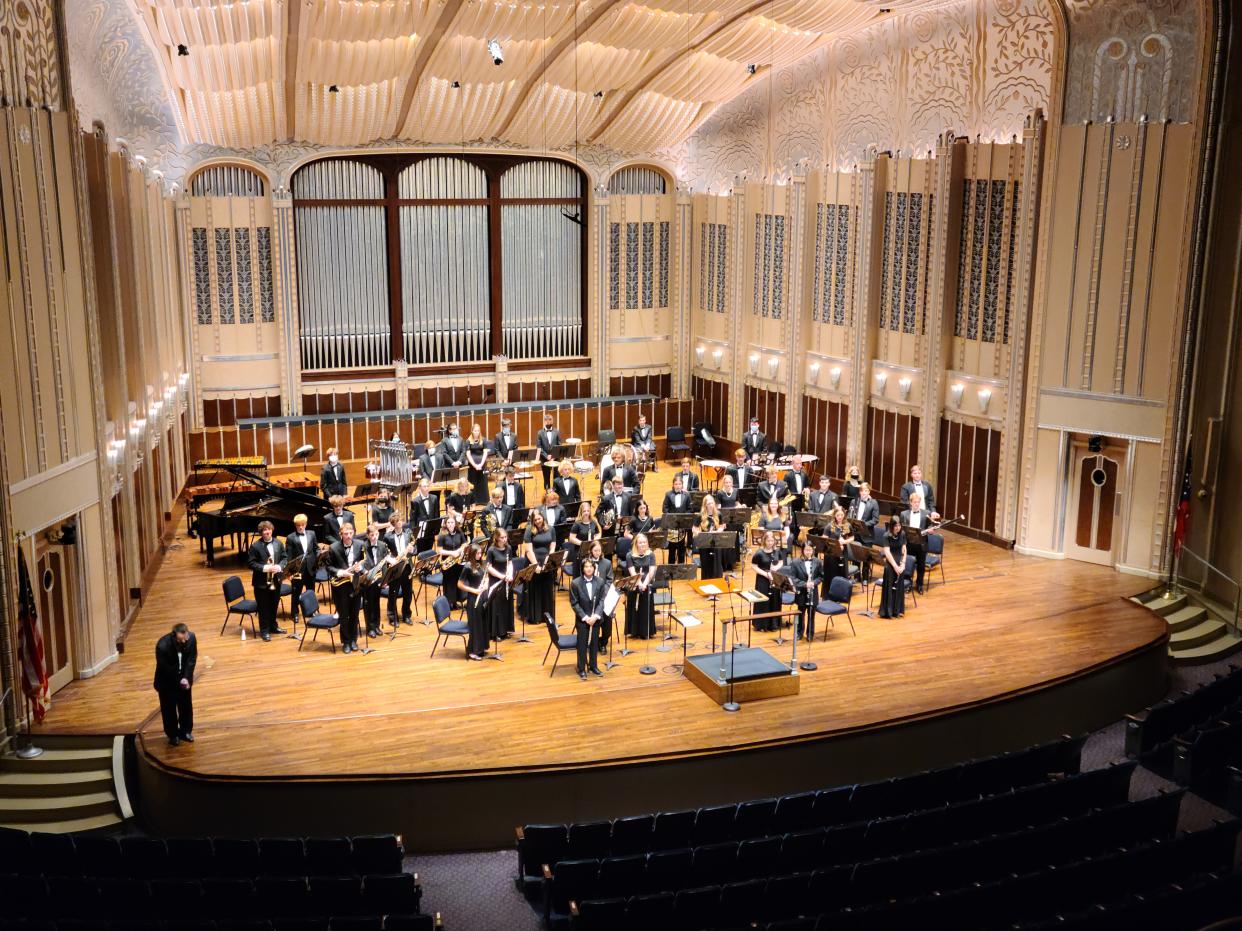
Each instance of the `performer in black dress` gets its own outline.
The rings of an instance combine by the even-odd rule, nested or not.
[[[904,584],[901,578],[906,560],[906,540],[899,516],[893,515],[888,523],[883,545],[884,559],[884,568],[879,615],[882,618],[896,618],[904,615]]]
[[[489,580],[485,568],[484,552],[482,546],[472,546],[463,565],[457,588],[465,594],[469,636],[467,647],[467,653],[470,660],[481,660],[487,650],[490,639],[489,607],[484,603],[489,586]]]
[[[585,544],[601,535],[601,530],[593,515],[590,502],[583,502],[579,508],[576,519],[569,531],[567,539],[567,561],[573,568],[573,576],[579,575],[578,564],[582,555]]]
[[[464,527],[465,517],[467,512],[473,504],[474,498],[474,491],[468,479],[464,475],[456,483],[452,492],[448,495],[447,502],[448,513],[456,515],[459,527]]]
[[[544,624],[547,614],[554,622],[556,617],[555,592],[555,572],[540,570],[526,584],[526,620],[533,624]],[[547,523],[542,510],[532,510],[524,538],[524,552],[529,564],[547,565],[549,555],[556,550],[555,532]]]
[[[717,502],[713,496],[709,494],[704,496],[698,520],[693,529],[695,538],[701,533],[714,533],[722,529]],[[700,558],[700,579],[720,579],[723,574],[721,552],[718,548],[700,548],[696,542],[694,547]]]
[[[627,593],[627,609],[626,632],[628,637],[647,639],[655,635],[654,594],[652,587],[655,570],[655,555],[650,551],[646,534],[638,534],[626,562],[626,568],[629,575],[641,577],[637,588]]]
[[[632,538],[641,533],[645,534],[655,529],[657,521],[651,516],[649,504],[644,499],[639,499],[636,505],[634,514],[626,524],[624,536]]]
[[[472,503],[486,506],[489,498],[488,476],[485,470],[488,454],[487,445],[479,424],[475,422],[465,445],[467,476],[473,491]]]
[[[831,521],[825,529],[825,535],[831,539],[839,541],[843,547],[842,557],[836,558],[831,558],[824,560],[823,572],[825,585],[830,584],[833,578],[840,576],[848,577],[848,545],[854,542],[853,531],[846,518],[844,507],[838,505],[833,508]]]
[[[377,493],[377,497],[371,506],[371,521],[382,526],[389,524],[395,509],[392,505],[389,490],[383,489]]]
[[[515,630],[514,622],[511,591],[514,572],[513,561],[510,551],[507,530],[498,529],[492,535],[491,544],[487,551],[487,572],[491,583],[503,580],[505,584],[490,599],[490,634],[492,640],[502,640]]]
[[[464,554],[467,541],[460,529],[455,515],[451,514],[444,519],[441,532],[436,541],[436,551],[441,557],[456,558]],[[457,590],[457,583],[462,571],[461,563],[459,562],[443,570],[443,594],[454,607],[462,600]]]
[[[761,508],[758,526],[762,529],[773,533],[774,539],[779,557],[784,558],[789,550],[789,532],[779,504],[775,499],[771,499]]]
[[[752,555],[751,561],[756,573],[755,590],[767,597],[767,601],[756,603],[753,610],[754,615],[771,614],[772,616],[758,618],[752,622],[755,631],[778,631],[779,618],[777,614],[782,608],[780,591],[772,581],[772,576],[784,564],[776,547],[775,536],[772,531],[764,531],[762,547]]]

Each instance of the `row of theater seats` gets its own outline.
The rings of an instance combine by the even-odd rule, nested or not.
[[[1242,670],[1230,664],[1229,673],[1216,675],[1213,680],[1195,689],[1162,701],[1137,714],[1126,715],[1125,750],[1127,756],[1142,759],[1145,765],[1163,774],[1168,774],[1172,753],[1172,742],[1175,737],[1213,720],[1242,700]]]
[[[899,778],[698,809],[619,818],[614,821],[581,822],[570,824],[530,824],[517,829],[518,885],[528,894],[540,893],[545,879],[544,867],[568,859],[596,858],[682,848],[868,821],[994,795],[1048,780],[1050,775],[1078,774],[1084,738],[1066,738],[1052,743]]]
[[[997,878],[972,874],[972,864],[985,862],[995,840],[980,841],[978,850],[937,851],[871,864],[796,873],[682,890],[575,902],[572,924],[573,931],[685,931],[761,929],[768,931],[906,931],[917,928],[1030,929],[1198,929],[1216,919],[1237,915],[1238,877],[1230,874],[1239,823],[1232,822],[1171,839],[1152,838],[1088,856],[1073,847],[1041,846],[1048,862],[1032,869],[1033,857],[1018,858],[1013,871]],[[933,866],[952,883],[932,892],[922,870]],[[1005,852],[1019,853],[1023,846],[1020,839],[1010,839]],[[1098,850],[1108,839],[1100,838],[1087,845]],[[991,873],[1004,870],[1004,864],[992,864]],[[1186,889],[1194,889],[1193,898],[1180,895]]]
[[[548,867],[544,889],[544,918],[551,925],[562,923],[571,911],[570,902],[654,892],[664,892],[822,869],[833,870],[833,881],[865,898],[875,884],[859,884],[858,873],[884,875],[887,860],[934,848],[948,863],[956,860],[948,845],[967,844],[992,837],[997,854],[1013,847],[1011,834],[1047,824],[1059,828],[1048,837],[1085,838],[1082,824],[1065,825],[1065,817],[1094,815],[1093,831],[1110,831],[1132,839],[1135,826],[1143,831],[1137,837],[1171,836],[1176,825],[1181,795],[1177,793],[1129,806],[1126,802],[1134,762],[981,799],[875,821],[673,850],[598,859],[564,860]],[[931,883],[927,891],[950,886],[933,859],[917,864],[920,881]],[[980,850],[976,844],[966,852],[972,859]],[[1134,827],[1123,822],[1132,817]]]
[[[0,827],[0,863],[14,864],[3,871],[60,876],[129,877],[142,878],[179,877],[183,878],[391,874],[401,872],[404,853],[399,837],[392,835],[316,838],[238,838],[114,836],[33,833]]]
[[[1174,739],[1173,760],[1173,779],[1180,784],[1191,787],[1195,792],[1236,814],[1242,814],[1242,739],[1242,701],[1229,711],[1191,733]]]
[[[216,920],[202,919],[139,920],[134,919],[112,920],[0,920],[0,931],[439,931],[442,927],[438,918],[430,915],[413,916],[312,918],[284,918],[271,921],[259,919]]]

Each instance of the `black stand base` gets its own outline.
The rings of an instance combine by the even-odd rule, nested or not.
[[[740,704],[734,701],[728,701],[721,706],[724,711],[732,713],[740,711]]]
[[[647,675],[653,675],[658,671],[654,665],[646,664],[639,667],[640,674]]]
[[[802,661],[799,665],[799,669],[806,671],[813,671],[818,668],[817,664],[808,660],[806,661]]]

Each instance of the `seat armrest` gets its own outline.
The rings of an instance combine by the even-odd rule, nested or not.
[[[544,880],[552,880],[553,874],[550,865],[546,863],[542,865],[541,869]]]
[[[569,909],[570,915],[574,918],[578,918],[580,914],[579,911],[577,902],[574,900],[570,900],[569,905]]]

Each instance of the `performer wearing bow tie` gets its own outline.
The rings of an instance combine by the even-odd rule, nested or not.
[[[553,468],[547,464],[555,459],[562,444],[560,432],[554,425],[552,414],[545,414],[543,426],[536,437],[536,460],[540,463],[545,489],[550,487],[553,477]]]
[[[753,415],[749,422],[749,427],[742,440],[742,449],[747,460],[753,460],[756,455],[766,450],[766,436],[759,429],[759,419]]]
[[[348,490],[344,466],[340,463],[336,448],[328,448],[328,460],[323,467],[320,480],[320,486],[323,497],[330,500],[335,495],[344,496]]]
[[[588,668],[592,675],[603,677],[597,665],[605,586],[596,575],[596,565],[593,559],[586,559],[582,561],[580,574],[570,584],[570,604],[575,616],[575,625],[577,636],[577,672],[581,680],[586,681]]]
[[[638,423],[631,431],[631,441],[634,447],[641,452],[644,457],[650,464],[652,471],[657,471],[657,460],[653,429],[648,423],[645,415],[639,414]]]
[[[674,476],[672,489],[665,496],[662,509],[662,515],[669,514],[682,514],[689,513],[693,510],[691,496],[684,491],[680,473]],[[675,531],[669,530],[670,538],[668,544],[668,562],[674,564],[685,562],[688,541],[689,531]],[[675,534],[680,536],[677,540],[671,539]]]
[[[836,505],[837,495],[830,488],[830,480],[828,475],[825,473],[820,475],[817,490],[810,492],[809,511],[815,514],[830,513]]]
[[[496,435],[494,441],[494,447],[496,454],[502,458],[506,464],[513,463],[518,447],[516,438],[512,431],[512,426],[510,420],[502,420],[501,429]]]

